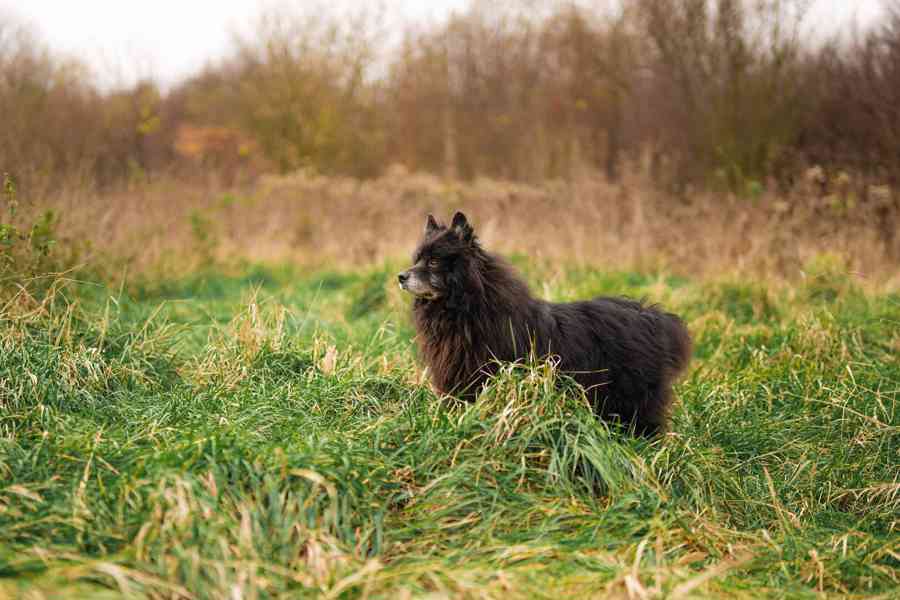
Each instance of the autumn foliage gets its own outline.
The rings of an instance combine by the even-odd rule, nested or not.
[[[752,195],[764,188],[792,186],[809,167],[820,166],[832,178],[845,169],[867,184],[897,184],[900,171],[896,150],[900,135],[900,70],[900,11],[896,2],[887,7],[887,16],[871,28],[840,39],[812,41],[800,2],[780,0],[630,0],[615,10],[602,11],[577,4],[545,4],[498,8],[479,2],[433,26],[407,25],[400,36],[385,33],[383,14],[364,12],[348,16],[285,11],[261,16],[252,35],[236,36],[231,54],[167,90],[149,79],[111,90],[99,85],[85,65],[49,51],[40,40],[9,19],[0,20],[0,165],[19,181],[54,186],[73,180],[104,186],[174,173],[184,176],[220,174],[229,182],[305,169],[324,174],[369,178],[383,174],[390,165],[466,179],[483,176],[528,182],[600,174],[615,182],[627,163],[643,165],[660,188],[681,193],[699,186]]]

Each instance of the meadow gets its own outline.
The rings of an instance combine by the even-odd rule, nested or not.
[[[399,21],[391,3],[308,2],[272,3],[223,52],[180,80],[164,83],[133,62],[113,86],[82,57],[62,52],[13,12],[0,19],[0,599],[406,599],[900,598],[900,97],[900,0],[886,0],[878,22],[824,39],[804,19],[807,0],[623,0],[619,2],[476,2],[433,23]],[[612,294],[645,298],[683,316],[695,340],[693,363],[677,386],[670,432],[656,440],[636,440],[597,421],[580,390],[545,361],[504,365],[472,405],[436,395],[416,354],[408,299],[395,284],[430,212],[443,219],[464,210],[487,248],[510,256],[540,298],[562,301]]]
[[[545,363],[507,365],[473,405],[434,396],[415,357],[408,299],[395,286],[394,275],[404,263],[389,259],[370,266],[308,269],[287,261],[199,267],[185,274],[101,281],[75,275],[54,278],[41,296],[13,292],[0,309],[0,598],[635,598],[761,598],[896,597],[900,576],[900,296],[894,289],[863,285],[838,262],[823,256],[804,265],[804,276],[788,281],[748,276],[690,276],[657,269],[619,270],[518,256],[513,260],[541,296],[562,301],[606,293],[645,297],[683,315],[695,339],[694,363],[679,386],[670,433],[649,443],[609,430],[592,416],[581,392]]]

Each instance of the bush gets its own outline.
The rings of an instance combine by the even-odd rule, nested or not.
[[[39,209],[31,203],[20,204],[17,186],[9,173],[3,176],[3,188],[0,197],[0,300],[5,300],[9,296],[23,292],[35,299],[42,299],[50,289],[56,286],[64,272],[74,269],[90,246],[89,240],[61,237],[59,233],[60,215],[57,211]]]
[[[0,224],[0,277],[5,283],[29,278],[45,273],[50,266],[50,254],[55,242],[56,214],[52,211],[43,212],[31,220],[21,217],[15,183],[7,173],[3,179],[2,199],[4,204]]]

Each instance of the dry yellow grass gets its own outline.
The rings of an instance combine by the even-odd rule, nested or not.
[[[290,261],[305,265],[360,266],[408,256],[420,235],[427,212],[446,219],[456,210],[466,211],[486,246],[506,254],[523,253],[534,259],[621,269],[658,269],[694,276],[727,272],[790,278],[803,277],[804,267],[824,254],[864,280],[881,284],[896,284],[900,239],[890,234],[898,216],[889,189],[870,194],[867,203],[838,195],[819,196],[809,181],[785,196],[763,194],[754,199],[704,192],[678,200],[654,190],[640,175],[629,175],[619,185],[588,177],[575,182],[550,181],[536,185],[481,179],[470,182],[449,181],[429,175],[408,173],[398,166],[382,178],[367,181],[318,176],[300,172],[287,176],[266,176],[240,189],[229,189],[213,181],[200,185],[167,180],[102,194],[85,190],[69,191],[38,203],[33,208],[53,208],[61,214],[60,234],[68,240],[89,240],[90,250],[81,261],[100,255],[132,273],[165,265],[178,271],[189,270],[204,261]],[[888,198],[882,207],[879,194]]]

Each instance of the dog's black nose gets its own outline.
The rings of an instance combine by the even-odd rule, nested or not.
[[[403,272],[399,274],[398,275],[398,279],[400,284],[401,284],[405,283],[408,279],[409,277],[409,273],[407,272]]]

